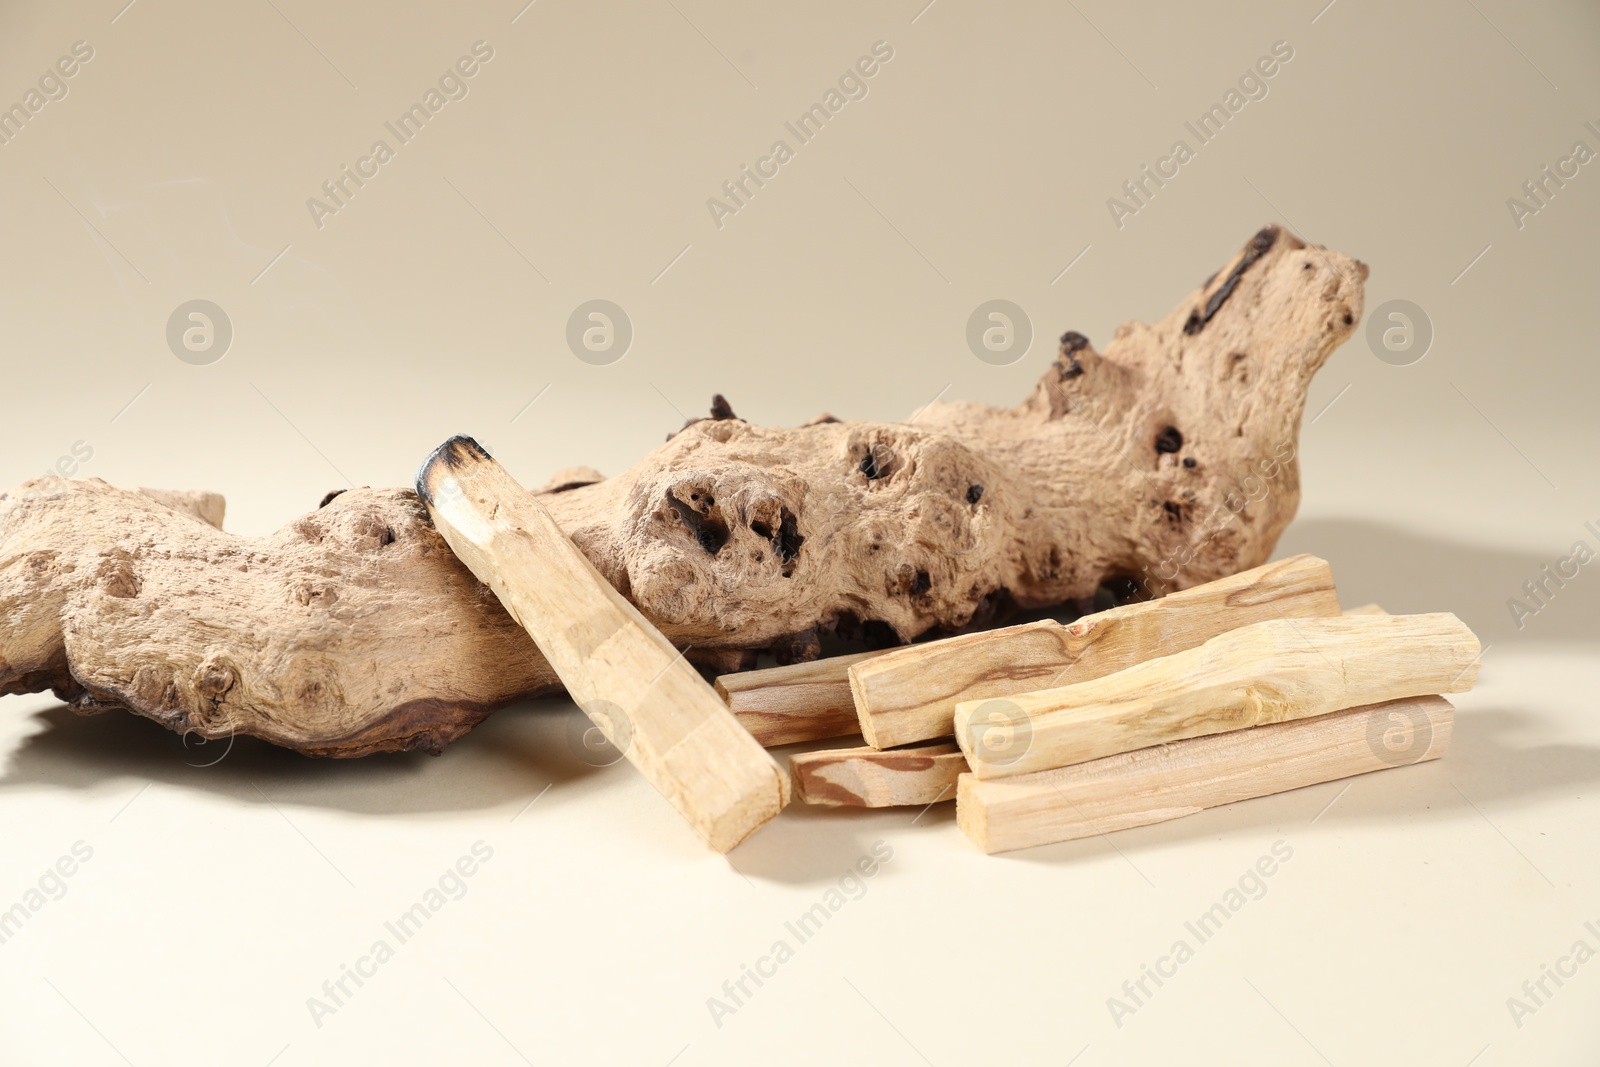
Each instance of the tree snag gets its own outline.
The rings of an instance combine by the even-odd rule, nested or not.
[[[989,624],[1013,607],[1088,606],[1103,586],[1125,597],[1157,596],[1264,563],[1298,505],[1297,435],[1309,380],[1361,318],[1364,264],[1304,243],[1275,226],[1263,229],[1231,262],[1157,324],[1127,323],[1102,353],[1071,332],[1030,395],[1014,408],[935,402],[911,424],[815,420],[799,428],[761,428],[742,420],[724,400],[616,479],[568,470],[543,489],[540,500],[606,578],[693,659],[725,672],[769,648],[791,663],[818,656],[820,634],[853,630],[878,647]],[[349,756],[404,749],[438,751],[503,704],[560,687],[532,642],[447,548],[411,489],[349,489],[267,537],[243,538],[220,531],[220,498],[116,489],[99,480],[41,480],[0,496],[0,694],[51,690],[79,712],[123,707],[177,730],[214,738],[246,733],[314,755]]]

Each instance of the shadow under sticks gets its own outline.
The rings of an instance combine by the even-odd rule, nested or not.
[[[1332,564],[1340,601],[1346,608],[1374,601],[1393,614],[1452,611],[1475,631],[1483,645],[1543,642],[1600,642],[1600,539],[1577,524],[1564,540],[1551,544],[1547,554],[1495,548],[1436,538],[1379,523],[1348,519],[1313,519],[1294,522],[1280,540],[1276,557],[1310,552]],[[1562,577],[1555,568],[1581,538],[1597,557],[1570,577]],[[1545,583],[1542,607],[1524,589],[1527,582]],[[1519,619],[1507,602],[1514,597],[1535,611]],[[1564,584],[1546,578],[1545,566]]]

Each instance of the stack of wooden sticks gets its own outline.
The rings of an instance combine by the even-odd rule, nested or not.
[[[1299,555],[1156,600],[1113,608],[1065,625],[1049,620],[876,652],[723,676],[716,686],[740,721],[766,747],[860,732],[867,746],[818,750],[790,757],[795,798],[814,804],[857,806],[927,805],[955,797],[960,827],[986,852],[1002,852],[1176,818],[1202,809],[1442,756],[1450,740],[1454,709],[1439,695],[1471,688],[1480,648],[1472,632],[1451,614],[1389,616],[1374,605],[1341,614],[1327,562]]]
[[[442,537],[525,628],[592,721],[714,850],[727,852],[777,815],[793,796],[810,803],[864,806],[929,805],[956,796],[958,823],[985,852],[1001,852],[1176,818],[1205,808],[1442,756],[1451,736],[1454,709],[1438,695],[1470,689],[1480,653],[1475,635],[1451,614],[1391,616],[1374,607],[1341,614],[1327,562],[1301,555],[1149,601],[1112,608],[1065,625],[1047,620],[898,648],[722,676],[713,690],[649,621],[599,574],[540,504],[473,441],[456,437],[439,448],[420,471],[417,486]],[[859,733],[867,745],[795,755],[787,777],[763,748]]]

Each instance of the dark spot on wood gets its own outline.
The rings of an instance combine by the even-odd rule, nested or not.
[[[904,643],[895,628],[887,622],[873,619],[865,621],[862,625],[862,634],[864,642],[869,650],[878,650],[896,647]]]
[[[858,464],[858,468],[869,481],[889,477],[893,472],[895,465],[895,455],[887,446],[880,444],[872,445]]]
[[[1274,245],[1279,233],[1277,226],[1268,226],[1259,231],[1247,246],[1241,258],[1221,284],[1207,300],[1203,308],[1192,312],[1183,329],[1184,333],[1191,335],[1199,333],[1231,296],[1244,272],[1264,255]]]
[[[1196,461],[1194,457],[1184,457],[1182,464],[1185,468],[1192,469],[1196,466]]]
[[[1350,312],[1346,311],[1343,316],[1342,322],[1346,325],[1351,325],[1353,322],[1353,317]]]
[[[796,516],[785,507],[781,513],[780,525],[777,537],[774,541],[774,547],[783,563],[783,577],[792,576],[800,550],[806,538],[798,533]]]
[[[771,646],[771,651],[779,665],[807,662],[820,658],[822,650],[819,636],[815,627],[780,639]]]
[[[1168,521],[1175,523],[1180,523],[1183,517],[1181,505],[1171,501],[1166,501],[1163,506]]]
[[[1183,436],[1177,428],[1169,425],[1165,427],[1155,436],[1155,449],[1158,454],[1179,452],[1183,444]]]
[[[1088,347],[1090,341],[1083,335],[1075,331],[1068,331],[1060,338],[1060,351],[1056,363],[1061,381],[1073,378],[1082,374],[1083,368],[1076,354]]]
[[[912,595],[921,595],[927,593],[931,588],[931,579],[929,573],[925,570],[920,570],[916,572],[910,591]]]
[[[701,548],[714,557],[726,543],[729,537],[729,531],[726,525],[718,516],[700,511],[669,493],[666,500],[676,516],[692,534]]]
[[[1303,262],[1303,270],[1311,270],[1313,265],[1310,261]]]
[[[984,493],[984,487],[980,484],[973,484],[968,487],[966,494],[966,499],[970,506],[978,504]]]
[[[1115,574],[1107,577],[1100,583],[1099,594],[1109,598],[1113,606],[1131,602],[1137,597],[1139,590],[1137,581],[1130,576],[1123,574]]]
[[[394,543],[396,539],[396,535],[392,527],[386,526],[383,531],[379,539],[380,546],[386,546]]]

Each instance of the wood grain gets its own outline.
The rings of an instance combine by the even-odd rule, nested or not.
[[[457,437],[443,444],[419,471],[418,489],[441,535],[471,571],[493,591],[510,614],[528,631],[571,695],[607,737],[673,805],[713,849],[725,853],[778,813],[789,799],[789,780],[678,650],[596,571],[543,507],[473,441]]]
[[[912,646],[850,666],[849,677],[862,734],[872,747],[886,748],[949,735],[957,703],[1008,696],[1100,677],[1146,660],[1192,648],[1224,632],[1256,621],[1339,615],[1332,571],[1325,560],[1301,554],[1146,602],[1130,604],[1080,618],[1068,626],[1047,620]]]
[[[847,669],[852,665],[887,653],[879,650],[722,675],[715,680],[715,688],[744,727],[765,747],[851,735],[860,731]]]
[[[1209,808],[1379,770],[1441,758],[1450,744],[1454,718],[1451,704],[1439,696],[1421,696],[1354,708],[1325,715],[1159,745],[1067,767],[991,781],[962,774],[957,787],[957,823],[980,848],[990,854],[1097,835],[1179,818]]]
[[[822,750],[789,757],[795,798],[810,804],[859,807],[924,806],[943,800],[954,800],[957,778],[969,768],[956,743],[946,740],[919,744],[886,752],[868,747]]]
[[[1009,698],[962,702],[955,710],[955,735],[977,778],[998,778],[1069,765],[1176,740],[1324,714],[1345,708],[1401,698],[1469,690],[1476,677],[1480,643],[1455,615],[1440,613],[1408,616],[1368,615],[1263,621],[1225,633],[1196,648],[1152,660],[1094,680]]]

